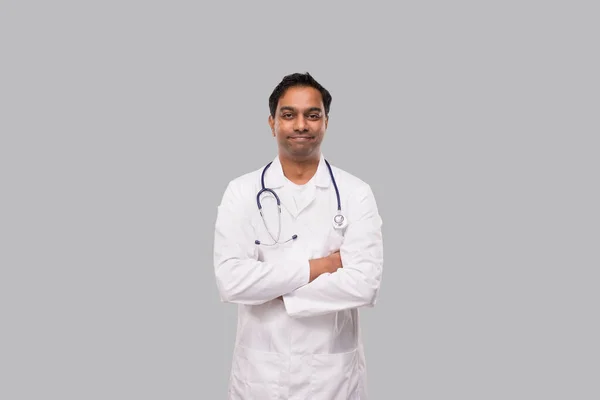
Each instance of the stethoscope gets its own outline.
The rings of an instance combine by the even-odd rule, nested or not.
[[[258,209],[268,234],[274,242],[273,244],[266,244],[256,239],[254,244],[268,246],[273,246],[277,244],[283,244],[293,240],[297,239],[298,235],[294,234],[291,238],[283,242],[279,242],[281,230],[281,203],[277,194],[271,189],[265,187],[264,178],[266,172],[272,163],[270,161],[263,169],[261,177],[261,184],[262,188],[257,194],[256,198]],[[262,211],[262,207],[260,197],[265,192],[269,192],[275,197],[278,209],[278,230],[277,239],[273,236],[268,228]],[[341,204],[339,191],[330,165],[327,160],[325,160],[331,179],[335,189],[337,200],[337,212],[333,219],[333,225],[335,229],[342,229],[346,227],[347,221],[341,210]]]

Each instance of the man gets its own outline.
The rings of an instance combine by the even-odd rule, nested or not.
[[[383,264],[382,223],[370,186],[353,175],[329,164],[320,149],[328,124],[331,95],[309,73],[287,75],[275,88],[269,99],[269,124],[278,146],[278,156],[268,165],[230,181],[218,209],[215,229],[214,262],[217,285],[222,301],[238,304],[237,334],[229,384],[229,400],[291,399],[302,400],[367,400],[366,367],[359,325],[359,307],[374,307],[379,291]]]

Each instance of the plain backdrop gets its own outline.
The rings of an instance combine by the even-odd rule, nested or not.
[[[333,101],[323,152],[331,163],[367,181],[374,191],[384,223],[385,264],[379,303],[362,313],[371,400],[411,400],[593,400],[600,398],[599,257],[599,42],[598,5],[584,1],[420,2],[398,3],[124,1],[1,2],[0,11],[0,398],[4,400],[158,400],[225,399],[236,321],[236,306],[219,302],[213,273],[212,252],[215,211],[228,181],[270,162],[277,152],[268,127],[268,95],[285,74],[308,71],[332,93]]]

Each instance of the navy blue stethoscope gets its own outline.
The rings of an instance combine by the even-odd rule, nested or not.
[[[267,170],[273,162],[271,162],[265,166],[262,172],[261,179],[261,184],[262,188],[258,193],[256,197],[257,205],[266,230],[275,243],[271,244],[266,244],[256,239],[254,244],[268,246],[273,246],[279,244],[283,244],[293,240],[297,239],[298,235],[294,234],[291,238],[283,242],[279,242],[281,230],[281,203],[278,195],[271,189],[265,187],[264,177]],[[274,237],[267,226],[262,210],[262,205],[259,197],[266,192],[271,193],[276,200],[278,209],[278,231],[277,238]],[[330,165],[327,160],[325,160],[330,176],[336,192],[337,202],[337,212],[333,219],[333,224],[334,228],[339,229],[345,228],[347,221],[341,210],[341,203],[339,191]]]

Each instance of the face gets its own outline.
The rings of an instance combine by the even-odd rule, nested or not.
[[[320,146],[326,131],[328,120],[326,116],[321,94],[317,89],[310,87],[289,87],[279,100],[274,118],[269,115],[269,123],[273,135],[277,140],[280,155],[292,160],[300,161],[320,157]]]

